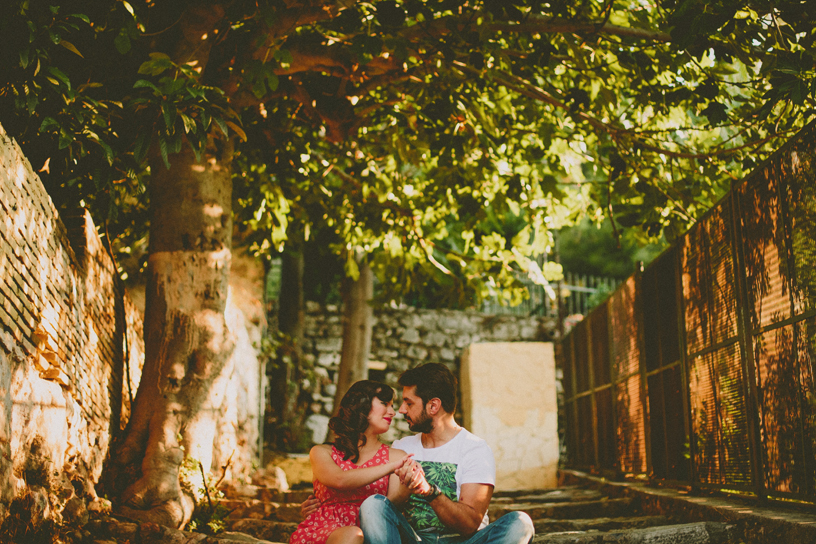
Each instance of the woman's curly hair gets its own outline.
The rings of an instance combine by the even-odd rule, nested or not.
[[[359,443],[365,444],[366,438],[364,434],[368,426],[368,417],[372,408],[372,403],[375,398],[387,403],[393,400],[394,392],[390,386],[379,382],[368,380],[363,380],[354,383],[343,397],[340,403],[338,414],[330,419],[329,426],[335,436],[334,446],[343,453],[343,459],[356,463],[359,459]]]

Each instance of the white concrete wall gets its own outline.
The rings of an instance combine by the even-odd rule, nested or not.
[[[559,457],[558,443],[555,363],[552,343],[530,342],[473,343],[463,353],[460,374],[460,384],[465,427],[476,435],[486,440],[493,450],[497,467],[497,490],[543,489],[557,486],[556,474]]]

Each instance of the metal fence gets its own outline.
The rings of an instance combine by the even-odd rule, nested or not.
[[[497,297],[489,298],[483,301],[481,312],[490,315],[510,315],[559,317],[558,306],[562,306],[562,317],[579,314],[584,316],[599,302],[618,285],[620,280],[609,277],[600,277],[589,275],[582,275],[566,272],[562,281],[549,284],[552,290],[549,294],[544,286],[535,283],[522,273],[517,274],[517,279],[525,285],[530,297],[514,307],[504,303]]]
[[[730,192],[679,241],[646,268],[625,280],[607,301],[593,309],[563,340],[560,363],[564,371],[566,465],[614,475],[643,475],[655,479],[750,493],[757,496],[816,501],[816,381],[813,368],[816,358],[816,124],[811,124]]]

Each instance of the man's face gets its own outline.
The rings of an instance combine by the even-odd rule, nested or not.
[[[428,414],[421,398],[416,395],[416,386],[403,387],[403,400],[398,413],[402,413],[409,425],[409,429],[413,432],[426,433],[430,433],[433,429],[433,423],[432,419]]]

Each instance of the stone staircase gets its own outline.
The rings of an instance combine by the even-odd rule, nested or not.
[[[488,512],[491,522],[510,511],[524,511],[531,516],[536,529],[535,544],[791,544],[816,542],[816,515],[811,507],[775,507],[722,496],[692,496],[681,490],[650,488],[641,483],[614,483],[589,476],[574,477],[567,474],[562,480],[562,486],[555,489],[495,493]],[[88,527],[95,537],[79,539],[75,542],[101,544],[123,543],[136,544],[228,544],[234,542],[257,544],[286,543],[300,520],[300,504],[310,495],[310,490],[281,492],[261,484],[228,487],[220,504],[229,511],[225,532],[212,536],[111,519],[91,521]]]
[[[489,519],[493,521],[507,512],[520,510],[528,513],[534,521],[536,532],[534,543],[571,544],[735,544],[739,542],[732,534],[731,527],[723,523],[707,522],[679,523],[661,515],[642,514],[638,498],[612,498],[599,491],[580,486],[571,486],[553,490],[496,493],[489,509]],[[266,499],[254,497],[231,498],[221,502],[231,511],[228,524],[230,531],[244,533],[265,541],[285,544],[300,520],[300,503],[310,494],[307,490],[280,493]]]
[[[222,505],[230,511],[227,521],[227,525],[230,531],[247,534],[259,539],[276,543],[286,543],[296,528],[301,519],[300,510],[300,505],[311,494],[311,490],[304,490],[283,492],[262,487],[258,487],[258,494],[254,497],[238,496],[233,490],[226,490],[227,499],[220,501]]]
[[[608,543],[633,544],[735,544],[739,542],[733,535],[733,528],[723,523],[708,522],[678,523],[662,515],[647,515],[641,511],[639,499],[630,497],[612,498],[597,490],[579,486],[571,486],[536,492],[496,492],[488,512],[491,522],[510,511],[523,511],[529,514],[534,523],[536,534],[533,542],[537,544],[603,544]]]

